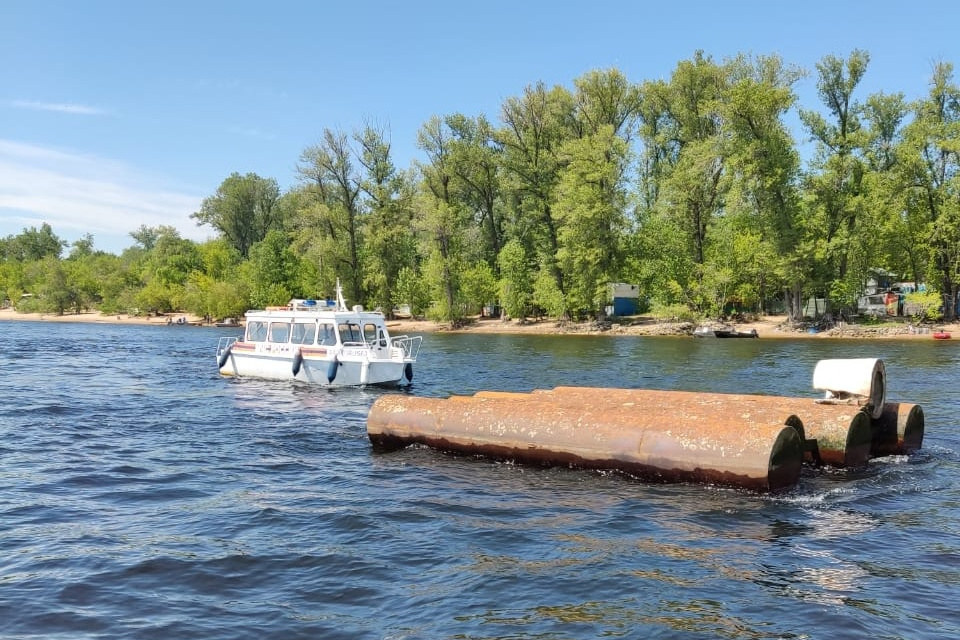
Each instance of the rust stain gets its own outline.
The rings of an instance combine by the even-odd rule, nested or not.
[[[784,424],[762,420],[718,420],[712,411],[662,403],[652,407],[608,406],[600,408],[583,404],[497,398],[424,398],[405,396],[384,396],[374,404],[368,417],[368,434],[375,447],[388,449],[418,442],[441,450],[540,464],[618,470],[643,478],[662,481],[708,482],[760,490],[780,490],[793,485],[799,477],[801,462],[801,440],[796,430]]]
[[[865,465],[870,456],[911,451],[921,446],[924,426],[922,409],[918,405],[887,403],[880,418],[873,419],[857,405],[825,404],[809,398],[632,389],[558,387],[522,393],[483,390],[471,396],[455,396],[445,399],[393,395],[380,397],[371,408],[367,422],[368,436],[376,449],[391,450],[417,443],[450,452],[537,464],[616,470],[647,480],[667,482],[707,482],[764,491],[778,491],[796,484],[803,461],[850,467]]]

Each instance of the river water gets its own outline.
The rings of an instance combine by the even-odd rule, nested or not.
[[[586,638],[936,638],[960,637],[960,419],[960,341],[698,340],[687,338],[427,334],[409,393],[434,396],[579,384],[809,396],[814,363],[823,358],[880,357],[886,363],[889,399],[922,404],[927,419],[924,447],[917,455],[874,459],[865,470],[806,470],[797,488],[774,496],[708,486],[648,484],[614,473],[528,467],[446,455],[421,447],[385,454],[373,452],[365,432],[366,412],[381,390],[324,390],[294,384],[221,378],[213,356],[220,329],[50,323],[6,322],[0,364],[0,638],[266,639],[333,638],[581,639]]]

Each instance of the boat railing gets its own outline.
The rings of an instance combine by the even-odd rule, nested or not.
[[[224,336],[219,338],[216,354],[218,358],[229,348],[236,342],[238,341],[238,338]]]
[[[402,349],[405,361],[407,359],[412,361],[416,360],[423,340],[423,336],[404,336],[392,337],[392,343],[393,347]]]

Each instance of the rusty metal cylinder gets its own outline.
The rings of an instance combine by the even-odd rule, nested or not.
[[[647,480],[714,483],[762,491],[780,491],[796,484],[802,465],[802,440],[796,429],[779,421],[747,417],[718,421],[712,407],[689,403],[672,392],[653,392],[661,395],[642,408],[625,405],[592,406],[585,403],[556,402],[552,399],[464,398],[443,399],[385,394],[372,405],[367,421],[368,435],[374,447],[385,451],[419,443],[445,451],[548,465],[565,465],[578,468],[618,470]]]
[[[493,391],[480,391],[473,395],[478,398],[544,402],[545,401],[595,407],[623,406],[644,410],[650,409],[650,404],[665,397],[669,398],[672,405],[682,402],[691,406],[700,406],[703,410],[711,412],[718,419],[718,423],[745,421],[750,422],[767,422],[795,427],[802,440],[805,436],[805,429],[802,419],[783,410],[779,404],[768,402],[769,397],[737,394],[702,393],[675,391],[581,387],[558,387],[552,390],[536,390],[531,393],[524,393]]]
[[[840,404],[824,404],[804,398],[777,398],[782,401],[783,410],[798,414],[804,422],[806,438],[815,446],[812,453],[808,452],[808,461],[814,461],[838,467],[858,467],[866,465],[871,455],[872,428],[869,414],[860,407]],[[818,454],[819,460],[810,458]]]
[[[799,420],[802,424],[801,436],[807,441],[806,460],[840,467],[857,467],[865,465],[871,456],[872,428],[869,415],[855,404],[828,404],[814,399],[744,394],[712,393],[685,391],[671,391],[677,404],[694,403],[712,407],[717,420],[727,422],[742,416],[763,415],[765,419],[783,421]],[[654,390],[559,386],[551,390],[536,390],[530,397],[550,397],[565,403],[629,403],[646,408],[653,402],[657,402],[663,392]]]
[[[872,456],[903,455],[909,454],[921,448],[925,429],[925,419],[923,411],[919,405],[907,403],[886,403],[880,416],[872,420],[873,437],[871,451]]]

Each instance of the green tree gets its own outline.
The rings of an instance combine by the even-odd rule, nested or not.
[[[390,145],[382,129],[368,126],[354,136],[360,150],[359,163],[363,170],[360,186],[364,198],[365,220],[363,251],[363,270],[368,305],[382,308],[387,315],[392,314],[393,286],[402,267],[414,265],[416,257],[415,240],[412,225],[413,216],[412,205],[414,186],[408,176],[396,170],[390,155]]]
[[[149,255],[148,268],[153,279],[166,286],[184,286],[192,272],[203,271],[203,261],[196,244],[192,241],[181,238],[178,232],[174,231],[162,234]]]
[[[131,306],[121,303],[121,296],[128,286],[128,275],[122,258],[115,255],[103,252],[99,252],[90,258],[89,271],[91,277],[96,283],[97,302],[102,313],[127,313],[131,312]]]
[[[461,273],[465,265],[465,237],[470,226],[464,203],[456,198],[451,150],[451,137],[449,129],[439,117],[433,117],[418,132],[418,145],[427,155],[429,162],[421,166],[424,190],[418,199],[416,223],[424,245],[425,260],[423,270],[433,301],[433,306],[428,315],[442,321],[457,322],[463,314],[458,304]]]
[[[241,257],[235,248],[224,239],[214,239],[199,245],[197,250],[202,266],[202,272],[218,281],[225,281],[229,279],[241,261]]]
[[[204,318],[218,319],[241,316],[251,305],[249,299],[250,286],[237,276],[240,263],[239,253],[224,238],[204,242],[196,248],[202,267],[194,270],[188,275],[184,288],[182,302],[184,309]]]
[[[566,294],[568,309],[585,311],[601,317],[608,299],[608,285],[617,280],[621,270],[623,237],[625,229],[625,193],[623,186],[628,159],[627,143],[615,136],[612,126],[606,125],[592,135],[567,143],[564,149],[565,164],[556,192],[557,199],[553,208],[558,225],[558,262],[568,286]]]
[[[835,294],[857,289],[863,282],[869,269],[875,247],[872,242],[875,234],[860,231],[877,228],[866,204],[864,177],[868,170],[863,153],[868,137],[862,122],[862,106],[853,97],[867,70],[870,56],[864,51],[854,50],[847,60],[834,56],[826,56],[818,64],[818,93],[830,116],[830,120],[811,110],[800,109],[800,118],[815,141],[817,150],[805,187],[808,194],[808,212],[811,217],[807,222],[808,237],[816,247],[816,254],[823,257],[819,272],[810,275],[823,293],[832,293],[836,302],[849,304],[849,300]]]
[[[11,261],[0,260],[0,307],[4,306],[8,300],[12,304],[19,300],[21,294],[26,293],[25,286],[24,263],[20,261]]]
[[[517,238],[508,241],[501,250],[497,260],[501,276],[499,283],[499,289],[500,299],[503,306],[503,314],[508,317],[524,319],[528,312],[533,294],[533,278],[523,245]]]
[[[63,261],[69,280],[78,293],[77,310],[96,308],[105,313],[112,313],[118,310],[115,299],[116,294],[123,282],[122,262],[117,256],[95,249],[92,235],[86,234],[73,243],[69,256]]]
[[[557,225],[557,261],[562,273],[568,310],[582,311],[595,316],[602,316],[609,296],[609,284],[620,280],[624,267],[624,239],[628,229],[627,218],[628,186],[632,156],[629,145],[634,134],[641,101],[639,87],[632,84],[617,70],[588,72],[575,80],[573,130],[576,136],[561,145],[559,156],[561,163],[553,208]]]
[[[157,280],[150,280],[143,286],[136,290],[132,300],[131,305],[150,315],[175,311],[178,307],[182,291],[165,285]]]
[[[903,126],[909,114],[909,105],[902,93],[888,94],[878,93],[868,97],[863,107],[863,118],[867,126],[868,137],[865,147],[865,160],[869,170],[865,178],[865,196],[867,209],[877,212],[878,226],[874,231],[879,241],[875,263],[899,275],[900,279],[918,284],[924,280],[926,235],[923,224],[914,217],[905,215],[907,195],[901,184],[903,175],[898,152],[903,142]]]
[[[206,274],[195,272],[190,276],[185,287],[182,304],[184,309],[194,314],[205,318],[218,319],[241,316],[250,306],[248,302],[249,288],[246,284],[238,280],[229,282],[219,281]]]
[[[544,276],[553,280],[550,290],[558,292],[561,300],[564,290],[563,274],[557,263],[557,254],[559,247],[558,228],[553,207],[556,199],[554,191],[559,183],[562,164],[561,151],[565,142],[576,137],[574,122],[575,100],[570,91],[560,86],[549,89],[541,82],[526,88],[522,96],[508,98],[501,107],[502,126],[495,131],[495,140],[502,148],[503,189],[511,236],[523,242],[525,251],[541,266]],[[566,305],[560,305],[562,314]]]
[[[424,239],[424,247],[425,258],[422,271],[432,304],[427,312],[428,316],[437,321],[458,322],[463,314],[458,302],[460,298],[460,279],[464,268],[463,251],[463,216],[457,208],[431,194],[424,194],[420,199],[417,222],[418,228]]]
[[[292,251],[284,234],[272,229],[262,241],[251,248],[249,260],[244,265],[245,280],[249,286],[252,306],[260,308],[270,305],[283,305],[288,303],[291,297],[305,295],[298,289],[300,261]]]
[[[42,279],[39,289],[39,294],[44,308],[55,312],[59,315],[63,315],[68,308],[79,313],[80,295],[70,279],[69,275],[62,262],[55,256],[50,255],[44,258],[36,263],[42,274]]]
[[[726,151],[722,137],[722,100],[727,90],[727,71],[699,50],[692,60],[678,63],[669,81],[649,81],[642,86],[643,106],[640,110],[642,139],[646,148],[642,167],[653,174],[641,178],[641,185],[656,181],[655,188],[647,187],[646,193],[656,197],[644,214],[644,232],[663,234],[651,238],[649,259],[662,264],[655,271],[664,275],[654,287],[660,297],[671,298],[670,291],[686,291],[689,304],[701,311],[708,302],[688,294],[702,290],[698,280],[705,272],[711,228],[725,207],[725,196],[730,181],[725,181]],[[674,253],[679,248],[682,258]]]
[[[464,270],[462,277],[462,294],[467,306],[483,314],[484,307],[495,303],[498,298],[498,283],[493,270],[487,262],[482,260],[477,262],[472,266]]]
[[[154,313],[161,312],[165,313],[179,310],[183,302],[184,291],[189,278],[195,272],[202,272],[203,264],[197,245],[192,241],[181,238],[178,231],[172,227],[163,226],[153,229],[152,249],[131,254],[136,264],[131,268],[139,274],[139,280],[143,285],[136,295],[136,307]]]
[[[363,288],[363,270],[360,260],[362,247],[363,211],[361,199],[361,177],[355,167],[353,154],[346,134],[325,128],[322,143],[309,147],[301,154],[298,172],[302,181],[309,186],[307,192],[311,197],[300,209],[301,217],[306,219],[298,225],[301,230],[315,224],[318,238],[324,242],[322,248],[327,264],[346,284],[346,298],[362,302],[365,298]]]
[[[493,128],[485,117],[469,118],[460,114],[456,114],[443,119],[450,136],[448,144],[453,187],[456,197],[471,214],[479,232],[479,241],[475,257],[486,261],[490,267],[496,268],[496,258],[503,244],[505,231],[500,210],[501,188],[499,170],[501,163],[501,151],[494,141]]]
[[[136,244],[146,251],[151,251],[161,236],[167,233],[175,231],[173,227],[165,226],[150,227],[146,225],[140,225],[137,230],[129,234],[134,240]]]
[[[9,236],[0,243],[0,259],[23,262],[35,261],[50,257],[59,258],[67,243],[54,234],[51,226],[47,223],[43,223],[39,230],[35,227],[26,228],[19,234],[15,236]]]
[[[279,188],[275,180],[261,177],[254,173],[248,173],[242,176],[235,172],[223,181],[214,196],[203,199],[200,211],[193,213],[190,217],[196,220],[199,226],[208,225],[215,229],[235,247],[242,257],[246,257],[251,247],[264,238],[268,231],[280,227],[279,213],[275,208],[280,196]],[[146,236],[145,241],[152,240]]]
[[[409,306],[411,315],[415,317],[421,317],[430,304],[429,294],[422,275],[410,267],[401,267],[393,291],[393,304],[398,307]]]
[[[762,311],[764,300],[776,290],[785,290],[789,315],[796,320],[800,319],[803,287],[812,265],[802,243],[802,225],[799,188],[800,162],[793,139],[782,119],[797,100],[792,86],[803,76],[801,70],[785,65],[777,56],[752,58],[741,56],[728,63],[728,88],[723,97],[720,109],[730,177],[724,215],[719,221],[723,237],[713,245],[711,261],[731,274],[734,298],[742,305]],[[714,308],[722,312],[725,301],[715,301]]]
[[[537,311],[541,311],[551,317],[558,318],[563,322],[569,319],[567,312],[568,307],[565,295],[560,289],[550,269],[541,264],[533,283],[532,303]]]
[[[954,81],[952,64],[941,62],[934,66],[928,96],[914,104],[914,120],[905,127],[903,138],[897,154],[902,187],[905,195],[904,222],[910,229],[926,229],[926,240],[920,245],[926,249],[925,274],[933,287],[941,293],[945,319],[950,322],[956,318],[956,304],[960,279],[960,173],[960,90]]]

